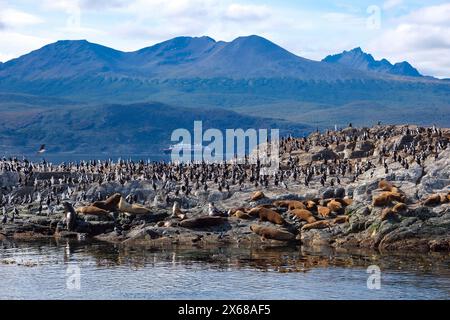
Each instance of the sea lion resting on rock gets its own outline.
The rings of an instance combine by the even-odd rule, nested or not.
[[[343,209],[343,207],[341,203],[335,200],[330,200],[332,201],[328,202],[327,206],[331,211],[332,212],[341,213],[341,212]]]
[[[396,213],[393,209],[389,208],[386,208],[382,210],[381,215],[381,220],[383,221],[392,218],[394,219],[397,218],[397,214]]]
[[[430,206],[439,205],[439,204],[448,202],[448,199],[446,195],[444,194],[435,194],[431,195],[426,199],[423,201],[423,205]]]
[[[350,217],[346,215],[339,215],[341,216],[337,216],[333,221],[334,224],[339,224],[348,222]]]
[[[392,207],[393,212],[398,213],[406,211],[408,209],[406,204],[399,202],[395,204],[393,208]]]
[[[114,212],[118,210],[118,205],[122,197],[120,193],[115,193],[104,201],[96,201],[90,205],[110,212]]]
[[[384,192],[379,195],[373,198],[373,203],[372,201],[373,206],[384,206],[389,205],[392,201],[396,201],[404,203],[406,200],[406,196],[400,193],[386,192]]]
[[[329,228],[331,223],[329,220],[321,220],[319,221],[318,221],[306,224],[301,228],[302,231],[307,230],[314,229],[318,229]]]
[[[316,220],[313,215],[309,210],[303,209],[293,209],[295,210],[291,210],[289,213],[295,216],[299,219],[307,222],[310,223],[316,222]]]
[[[250,230],[251,230],[255,233],[261,236],[262,240],[269,239],[277,240],[282,241],[290,241],[295,240],[295,235],[287,231],[278,229],[277,228],[260,226],[261,225],[258,225],[254,224],[250,226]]]
[[[76,213],[77,213],[85,215],[93,215],[100,216],[98,215],[107,216],[109,215],[109,212],[103,209],[99,208],[95,206],[82,206],[84,207],[79,207],[75,209]]]
[[[145,207],[138,204],[130,204],[125,201],[123,197],[121,197],[119,203],[118,207],[119,211],[120,211],[126,214],[149,214],[152,212],[147,208],[145,208]]]
[[[228,215],[231,217],[236,217],[240,219],[245,219],[247,220],[252,218],[249,214],[240,210],[236,210],[238,211],[234,211],[234,213]]]
[[[250,201],[257,201],[266,197],[262,191],[257,191],[255,192],[254,192],[250,199]]]
[[[310,210],[316,210],[317,205],[316,202],[312,201],[313,200],[309,200],[304,203],[307,209]]]
[[[318,214],[324,218],[330,218],[331,210],[327,207],[321,206],[317,206],[317,208]]]
[[[258,215],[261,222],[262,221],[267,221],[271,222],[275,224],[282,225],[286,224],[286,222],[279,213],[276,212],[270,209],[263,207],[257,207],[255,208],[254,208],[247,213],[250,215]]]
[[[379,181],[378,186],[381,190],[386,191],[392,191],[393,185],[389,182],[383,179]]]
[[[296,200],[276,200],[278,201],[274,201],[273,204],[274,206],[279,207],[288,208],[288,210],[299,209],[306,209],[306,207],[303,203],[303,202]]]

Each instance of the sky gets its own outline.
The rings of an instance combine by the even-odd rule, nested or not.
[[[0,61],[4,62],[58,40],[73,39],[83,39],[124,51],[134,51],[177,36],[210,36],[216,40],[231,41],[237,37],[255,34],[265,37],[297,55],[319,61],[328,55],[359,47],[371,54],[377,59],[386,58],[393,63],[407,60],[423,74],[450,79],[450,1],[434,0],[421,1],[415,0],[323,0],[135,0],[0,0]]]

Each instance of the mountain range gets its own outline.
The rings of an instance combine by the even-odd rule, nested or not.
[[[19,150],[25,146],[43,143],[54,145],[54,151],[80,151],[75,141],[84,141],[82,137],[97,136],[96,145],[105,145],[102,151],[120,150],[132,153],[136,150],[157,148],[170,142],[170,128],[185,125],[186,113],[192,113],[193,119],[205,114],[222,126],[237,127],[241,122],[249,127],[266,124],[278,126],[286,132],[303,132],[346,125],[350,121],[358,125],[368,125],[378,121],[393,123],[415,122],[421,124],[450,125],[450,82],[421,75],[408,61],[392,64],[385,59],[378,61],[358,48],[315,61],[300,57],[264,38],[255,35],[237,38],[231,42],[217,41],[209,37],[179,37],[133,52],[124,52],[82,40],[68,40],[56,42],[0,65],[0,144],[6,150]],[[109,130],[120,136],[116,128],[121,128],[137,140],[126,140],[126,147],[111,144],[111,138],[102,131]],[[120,117],[128,126],[121,127],[112,121],[96,127],[95,118],[108,119],[108,112],[126,110]],[[134,111],[142,115],[141,120],[150,122],[157,131],[147,130],[143,123],[133,127]],[[157,123],[168,123],[166,118],[161,118],[161,109],[167,109],[173,126],[161,126]],[[71,138],[64,134],[55,134],[56,124],[65,123],[56,132],[72,132]],[[137,132],[150,132],[153,138],[146,138]]]
[[[400,62],[393,65],[387,59],[375,60],[371,54],[363,52],[361,48],[357,47],[349,51],[345,51],[339,54],[329,55],[321,61],[335,64],[339,64],[353,69],[365,71],[371,71],[402,76],[417,77],[422,77],[422,75],[412,66],[406,61]]]

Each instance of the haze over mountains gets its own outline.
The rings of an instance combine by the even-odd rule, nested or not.
[[[121,120],[130,125],[124,127],[135,140],[127,142],[127,153],[145,146],[150,149],[147,140],[155,147],[170,144],[170,127],[157,125],[168,121],[156,110],[167,109],[174,125],[180,127],[188,109],[195,115],[206,114],[211,116],[215,112],[215,120],[221,126],[234,123],[221,120],[235,118],[235,128],[241,123],[251,126],[269,123],[291,132],[305,132],[320,128],[333,128],[335,124],[343,126],[351,122],[357,125],[373,124],[378,121],[392,123],[407,122],[425,124],[450,125],[450,82],[423,76],[407,62],[392,64],[385,59],[378,61],[358,48],[328,57],[321,61],[314,61],[297,56],[266,39],[258,36],[238,37],[230,42],[216,41],[208,37],[179,37],[133,52],[124,52],[86,41],[59,41],[0,65],[0,128],[2,135],[0,142],[7,150],[10,145],[20,150],[20,145],[40,143],[53,144],[58,151],[80,150],[75,144],[65,143],[67,136],[54,134],[56,122],[66,124],[57,131],[67,129],[74,137],[97,135],[96,145],[107,145],[105,151],[116,149],[111,143],[111,137],[99,132],[108,129],[107,122],[100,128],[93,123],[79,127],[76,122],[89,123],[82,120],[91,117],[108,119],[109,105],[118,105],[130,111],[122,114]],[[133,112],[143,113],[141,119],[154,124],[158,131],[158,139],[147,138],[137,133],[143,125],[133,126]],[[63,113],[73,120],[62,122]],[[139,103],[139,108],[126,106],[131,103]],[[110,129],[117,128],[117,124],[110,123]],[[35,113],[28,120],[29,112]]]

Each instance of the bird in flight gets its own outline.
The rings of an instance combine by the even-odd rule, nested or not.
[[[40,147],[39,151],[37,152],[40,154],[44,153],[46,151],[45,144],[42,144]]]

